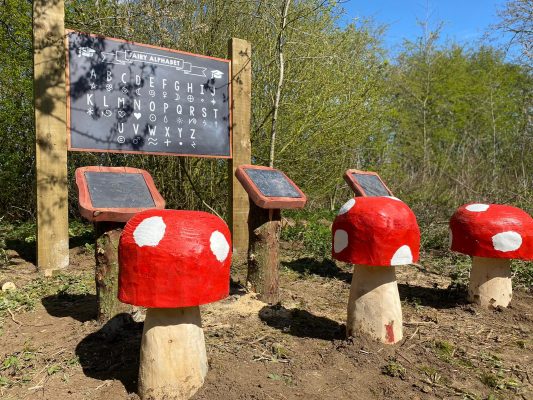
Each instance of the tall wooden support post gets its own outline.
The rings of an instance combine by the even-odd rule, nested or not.
[[[34,68],[34,89],[36,149],[37,211],[37,260],[39,269],[47,276],[52,275],[53,271],[65,268],[69,265],[68,208],[66,121],[65,54],[64,43],[64,0],[53,1],[35,0],[33,4]]]
[[[232,234],[234,257],[240,260],[244,260],[248,249],[248,230],[247,223],[249,211],[249,200],[248,195],[235,177],[235,170],[240,165],[251,163],[250,123],[251,115],[251,44],[243,39],[232,38],[229,42],[229,56],[232,61],[231,67],[232,79],[232,132],[233,136],[232,147],[233,157],[230,161],[228,174],[229,182],[229,224]]]
[[[95,277],[97,297],[97,318],[99,322],[104,323],[121,313],[128,313],[132,311],[132,306],[123,303],[118,300],[118,274],[119,270],[118,257],[118,248],[120,236],[125,224],[118,222],[95,222],[94,226],[96,238],[95,250],[96,266]]]
[[[247,282],[251,290],[259,294],[260,300],[273,305],[279,301],[279,244],[281,229],[281,213],[280,209],[264,209],[257,206],[254,202],[250,202],[249,233],[248,270]]]

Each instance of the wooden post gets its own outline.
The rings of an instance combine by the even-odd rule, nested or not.
[[[235,176],[235,170],[239,165],[251,163],[250,123],[251,115],[251,44],[243,39],[232,38],[229,42],[229,56],[232,61],[231,65],[232,81],[232,107],[231,111],[232,119],[232,132],[233,136],[232,147],[233,158],[229,161],[229,212],[229,224],[232,234],[234,257],[243,260],[248,249],[248,231],[247,222],[249,211],[249,200],[248,195]]]
[[[52,275],[53,271],[66,268],[69,263],[67,157],[66,130],[65,52],[64,43],[64,0],[51,1],[35,0],[33,4],[34,70],[34,90],[36,150],[37,212],[37,261],[39,269],[47,276]]]
[[[96,237],[95,251],[96,265],[95,276],[97,299],[97,318],[99,322],[104,323],[121,313],[131,313],[133,310],[132,306],[123,303],[118,300],[118,274],[119,270],[118,259],[118,248],[120,236],[124,227],[125,223],[107,222],[97,222],[94,224]]]
[[[259,294],[260,300],[270,304],[276,304],[279,300],[279,244],[281,229],[281,214],[280,209],[263,209],[250,202],[249,234],[248,268],[247,283],[251,290]]]

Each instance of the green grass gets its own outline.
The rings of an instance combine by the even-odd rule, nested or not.
[[[4,319],[8,316],[10,312],[14,313],[33,310],[38,302],[44,297],[52,295],[62,296],[75,295],[94,293],[94,273],[89,271],[81,274],[59,274],[53,277],[49,278],[40,277],[36,278],[29,283],[15,291],[0,292],[0,334]]]

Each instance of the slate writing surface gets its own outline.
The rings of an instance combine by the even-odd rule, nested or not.
[[[151,208],[155,207],[155,203],[151,195],[150,191],[142,174],[136,173],[123,173],[85,172],[85,176],[92,204],[94,208]]]
[[[245,171],[249,177],[258,188],[263,195],[267,197],[281,197],[300,198],[301,196],[295,188],[280,171],[246,168]]]
[[[71,150],[153,153],[223,157],[230,157],[229,61],[220,60],[106,38],[74,32],[68,32],[68,65],[70,146]]]
[[[367,196],[389,196],[391,195],[381,181],[376,175],[368,174],[363,174],[353,173],[354,178],[360,185],[363,189]]]

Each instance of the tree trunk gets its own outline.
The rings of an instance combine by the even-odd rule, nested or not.
[[[510,259],[490,258],[477,257],[473,257],[468,293],[468,300],[481,306],[486,308],[497,307],[507,307],[512,299],[512,286],[510,264]]]
[[[270,304],[276,304],[279,300],[279,243],[281,228],[281,213],[279,209],[264,209],[260,208],[250,201],[250,211],[248,223],[249,229],[248,269],[247,284],[252,290],[260,295],[259,299]]]
[[[347,337],[356,336],[359,331],[387,344],[393,344],[398,342],[403,338],[402,327],[402,313],[394,266],[372,266],[354,265],[354,270],[348,304],[348,312],[346,328],[347,332]]]
[[[132,312],[132,306],[121,303],[118,299],[118,274],[119,270],[118,259],[118,246],[120,237],[124,224],[111,222],[95,222],[96,243],[95,248],[96,265],[95,276],[97,300],[97,318],[99,322],[105,323],[118,314]]]
[[[207,358],[203,332],[201,325],[200,308],[192,307],[172,309],[156,308],[148,309],[144,325],[141,347],[138,392],[142,400],[182,400],[191,398],[203,384],[208,368]]]

